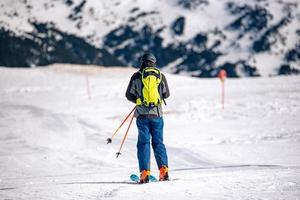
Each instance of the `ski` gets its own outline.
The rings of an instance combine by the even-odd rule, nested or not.
[[[139,183],[140,181],[140,180],[139,176],[135,174],[131,174],[130,176],[130,180],[134,182]],[[149,183],[152,182],[157,182],[158,181],[156,177],[152,175],[150,175],[149,178]]]

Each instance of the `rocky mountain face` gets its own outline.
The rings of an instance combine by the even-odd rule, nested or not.
[[[124,65],[106,50],[97,48],[88,43],[82,38],[63,32],[55,28],[53,23],[47,24],[32,22],[32,26],[34,27],[34,31],[20,36],[15,36],[13,32],[3,29],[0,30],[1,56],[1,66],[18,67],[29,67],[39,65],[46,65],[54,63],[94,64],[108,66],[117,66]]]
[[[189,75],[197,77],[215,77],[220,69],[225,69],[230,77],[257,76],[266,76],[282,74],[300,74],[300,3],[296,0],[258,0],[250,1],[242,0],[238,1],[228,0],[221,1],[215,0],[123,0],[99,1],[87,0],[42,0],[38,1],[30,0],[3,0],[0,4],[0,66],[17,67],[28,67],[46,65],[57,62],[64,63],[91,64],[109,66],[139,66],[139,57],[146,51],[150,51],[156,55],[158,62],[158,66],[169,72]]]

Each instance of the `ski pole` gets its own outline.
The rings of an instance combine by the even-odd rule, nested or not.
[[[135,106],[126,117],[117,129],[110,138],[107,138],[107,144],[112,143],[112,140],[113,138],[116,134],[126,121],[134,110],[136,109],[136,106]]]
[[[133,114],[132,116],[129,124],[125,135],[122,142],[118,152],[116,153],[117,157],[116,155],[117,159],[120,154],[121,156],[121,150],[124,143],[128,134],[129,130],[133,120],[134,116]]]

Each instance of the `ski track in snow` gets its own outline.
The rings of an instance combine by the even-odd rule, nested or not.
[[[136,144],[137,130],[134,124],[124,145],[121,156],[117,159],[115,157],[128,123],[118,133],[111,144],[107,146],[106,141],[134,105],[126,101],[124,94],[130,77],[134,70],[130,68],[110,68],[80,67],[64,65],[55,65],[50,67],[30,69],[18,69],[0,68],[0,199],[147,199],[288,199],[295,200],[300,198],[300,103],[299,76],[243,79],[231,79],[226,81],[226,96],[225,107],[223,111],[220,104],[220,81],[216,79],[200,79],[166,74],[171,90],[171,96],[165,108],[165,141],[169,155],[171,181],[140,185],[129,182],[129,175],[138,171],[136,155]],[[91,97],[89,101],[86,90],[86,76],[89,76]],[[157,176],[158,172],[152,157],[151,164],[153,174]]]

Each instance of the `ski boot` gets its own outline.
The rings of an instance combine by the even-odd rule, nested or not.
[[[159,181],[169,181],[168,168],[167,166],[163,166],[158,170],[160,171],[159,176]]]
[[[145,183],[149,183],[150,170],[143,170],[140,175],[140,182],[138,183],[142,184]]]

